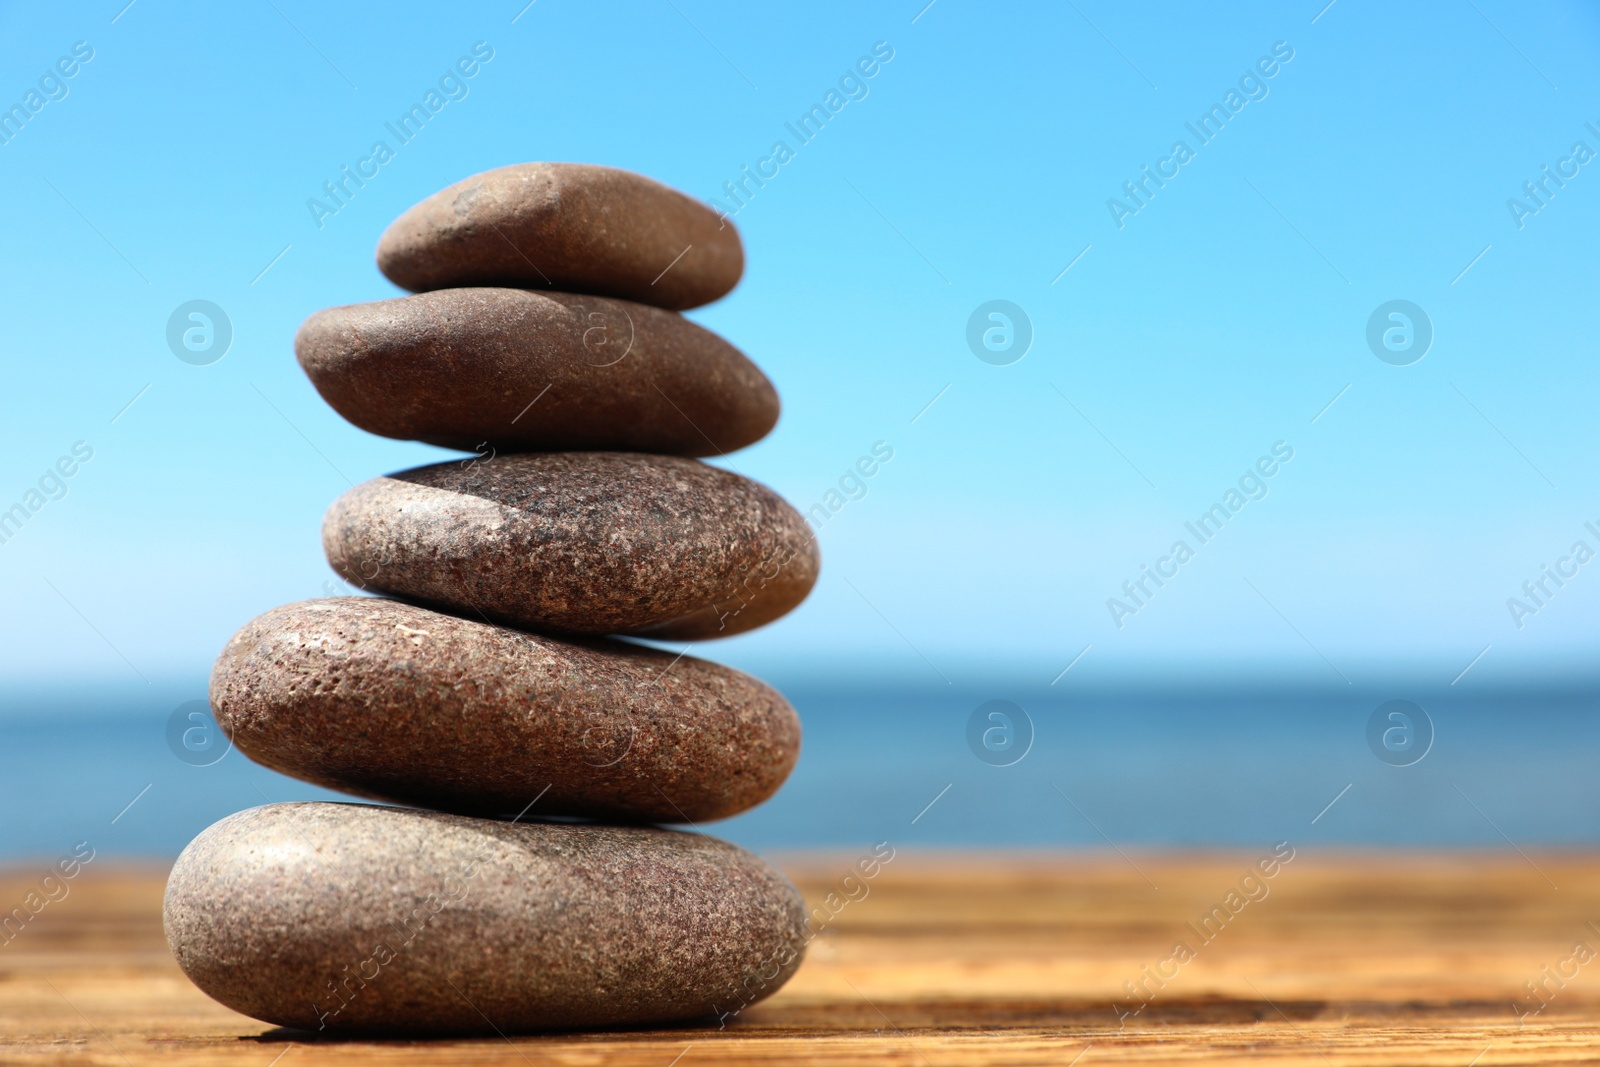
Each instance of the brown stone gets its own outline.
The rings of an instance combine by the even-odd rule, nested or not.
[[[382,235],[377,250],[378,268],[396,284],[413,291],[469,286],[506,286],[609,295],[678,311],[713,301],[733,289],[743,270],[743,248],[733,225],[703,203],[644,176],[610,167],[568,163],[526,163],[490,170],[462,180],[405,211]]]
[[[323,542],[329,561],[344,578],[370,589],[531,630],[585,634],[633,634],[671,640],[711,638],[750,630],[785,614],[807,596],[821,565],[812,532],[804,519],[766,486],[691,459],[613,452],[504,455],[417,468],[362,483],[336,500],[323,521]]]
[[[803,898],[777,871],[738,847],[707,837],[658,829],[504,822],[369,805],[289,802],[232,814],[200,834],[180,855],[168,880],[163,917],[169,945],[188,978],[223,1005],[269,1023],[314,1031],[415,1035],[603,1027],[719,1016],[778,989],[798,967],[806,940]]]
[[[329,788],[411,805],[468,814],[516,816],[537,797],[534,812],[556,815],[678,823],[721,819],[759,804],[777,790],[796,763],[800,742],[800,723],[789,703],[764,683],[726,667],[614,640],[563,640],[531,635],[382,598],[351,597],[306,602],[275,608],[246,625],[223,650],[212,673],[210,699],[219,724],[246,756],[273,769]]]
[[[294,341],[299,362],[325,400],[350,422],[374,434],[472,451],[627,450],[701,457],[730,452],[760,440],[776,423],[780,405],[772,384],[748,358],[721,338],[674,313],[628,301],[500,288],[452,289],[319,311],[304,322]]]

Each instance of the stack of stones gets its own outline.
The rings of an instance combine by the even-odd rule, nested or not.
[[[327,512],[322,537],[331,566],[347,580],[377,594],[289,604],[254,619],[230,641],[213,670],[210,699],[221,727],[252,760],[309,782],[397,805],[286,803],[240,812],[207,829],[180,855],[166,888],[165,929],[180,966],[200,988],[229,1007],[275,1024],[312,1030],[437,1033],[612,1026],[730,1014],[780,987],[799,965],[806,938],[804,902],[782,875],[735,845],[649,823],[701,824],[754,807],[779,788],[797,759],[801,731],[792,707],[764,683],[717,664],[617,639],[617,634],[677,642],[744,632],[792,610],[813,586],[820,562],[806,521],[767,487],[693,458],[730,452],[762,438],[779,416],[774,387],[739,350],[676,313],[725,295],[744,268],[737,232],[700,203],[636,174],[588,165],[528,163],[473,176],[409,209],[380,239],[378,267],[414,295],[315,313],[296,336],[297,357],[323,397],[353,424],[375,433],[469,451],[473,455],[376,479],[349,490]]]

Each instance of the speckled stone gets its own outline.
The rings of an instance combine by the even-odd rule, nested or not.
[[[720,819],[750,808],[773,794],[793,768],[800,746],[800,722],[787,701],[760,681],[717,664],[612,640],[564,640],[535,636],[390,600],[355,597],[303,602],[273,609],[242,628],[220,655],[212,673],[210,699],[219,724],[246,756],[276,770],[323,786],[372,798],[461,813],[516,816],[533,801],[538,814],[681,823]]]
[[[778,989],[798,967],[804,947],[806,914],[801,896],[780,874],[752,854],[717,839],[660,829],[503,822],[369,805],[289,802],[243,811],[209,827],[182,852],[168,880],[163,914],[168,942],[183,971],[202,991],[234,1010],[273,1024],[303,1029],[415,1035],[599,1027],[719,1016]]]
[[[507,286],[610,295],[677,311],[707,303],[731,291],[743,271],[743,248],[733,225],[701,202],[641,175],[611,167],[568,163],[526,163],[490,170],[462,180],[405,211],[382,235],[377,250],[378,268],[396,284],[414,291],[466,286]]]
[[[821,560],[809,525],[795,510],[764,485],[691,459],[614,452],[509,455],[426,466],[367,481],[344,494],[330,507],[323,524],[323,545],[334,570],[362,587],[531,630],[585,634],[631,634],[671,640],[711,638],[751,630],[788,612],[806,596],[816,579]]]
[[[473,451],[627,450],[701,457],[730,452],[759,440],[776,424],[780,402],[768,378],[734,346],[674,313],[628,301],[501,288],[450,289],[317,312],[301,326],[294,343],[299,362],[325,400],[350,422],[371,433]]]

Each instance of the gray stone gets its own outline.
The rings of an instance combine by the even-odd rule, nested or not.
[[[678,311],[707,303],[731,291],[743,271],[743,248],[733,225],[703,203],[644,176],[610,167],[569,163],[527,163],[490,170],[459,181],[407,210],[382,234],[377,251],[378,268],[396,284],[414,291],[466,286],[507,286],[610,295]]]
[[[674,313],[629,301],[501,288],[447,290],[320,311],[305,320],[294,341],[299,361],[325,400],[354,425],[380,435],[472,451],[625,450],[695,456],[728,453],[759,440],[775,425],[779,412],[778,394],[763,373],[734,346]]]
[[[534,813],[679,823],[722,819],[764,801],[783,783],[798,757],[801,724],[790,705],[770,687],[731,668],[613,640],[564,640],[535,636],[390,600],[356,597],[312,601],[275,608],[246,625],[223,650],[212,673],[210,699],[219,724],[246,756],[275,770],[327,787],[368,797],[458,813],[515,816],[537,797]]]
[[[505,822],[367,805],[291,802],[235,813],[204,831],[181,853],[167,883],[164,912],[167,940],[182,969],[200,989],[230,1008],[271,1024],[313,1030],[417,1035],[601,1027],[719,1016],[778,989],[797,968],[804,949],[806,914],[801,896],[780,874],[752,854],[715,839],[660,829]]]
[[[821,566],[812,530],[799,514],[768,488],[741,476],[689,459],[628,453],[510,454],[416,468],[363,483],[336,500],[324,518],[323,542],[329,561],[340,574],[363,587],[525,629],[575,634],[631,634],[669,640],[713,638],[753,629],[787,613],[808,594]]]

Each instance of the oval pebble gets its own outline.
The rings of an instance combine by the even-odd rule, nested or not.
[[[212,672],[210,701],[218,722],[245,756],[285,774],[356,795],[458,813],[515,816],[529,807],[544,814],[681,823],[723,819],[772,796],[792,770],[800,746],[800,723],[789,703],[765,684],[731,668],[613,640],[562,640],[532,635],[384,599],[351,596],[276,607],[243,627],[222,651]]]
[[[413,1035],[486,1033],[625,1025],[720,1016],[777,990],[797,969],[804,947],[806,914],[801,896],[779,873],[750,853],[715,839],[660,829],[503,822],[377,806],[329,803],[286,803],[245,810],[206,829],[180,854],[165,888],[164,922],[168,943],[186,975],[204,992],[228,1007],[271,1024],[313,1031]]]
[[[344,578],[365,588],[530,630],[582,634],[630,634],[668,640],[715,638],[749,630],[784,615],[806,597],[816,579],[821,560],[808,522],[769,488],[741,476],[688,459],[616,451],[510,455],[445,463],[405,471],[359,484],[335,501],[323,519],[323,544],[330,563]]]
[[[734,225],[701,202],[642,175],[610,167],[569,163],[526,163],[493,169],[464,179],[413,206],[392,223],[379,240],[376,260],[381,271],[399,286],[414,291],[467,286],[510,286],[615,296],[673,310],[683,310],[713,301],[732,289],[743,273],[743,248]]]
[[[372,433],[470,451],[626,450],[693,456],[722,454],[742,448],[764,437],[778,421],[779,401],[772,384],[744,354],[721,338],[674,313],[629,301],[501,288],[452,289],[319,311],[307,319],[294,339],[297,358],[323,398],[351,423]]]

